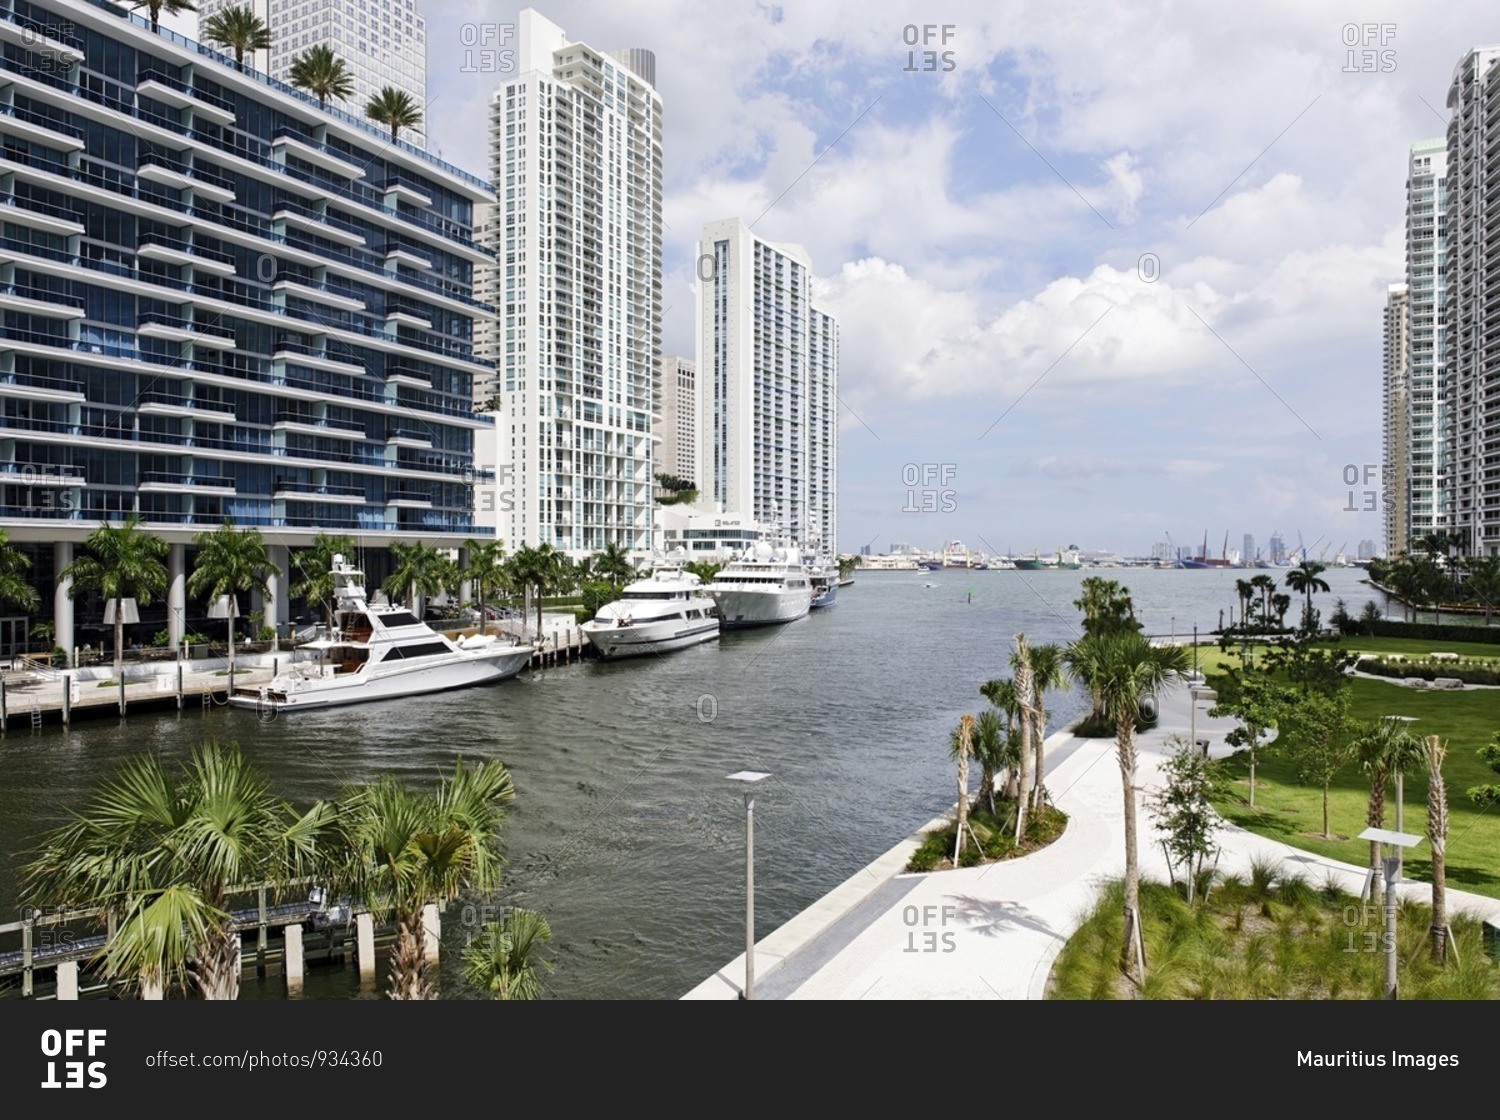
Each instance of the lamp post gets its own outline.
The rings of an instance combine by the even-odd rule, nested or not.
[[[1380,842],[1384,847],[1395,848],[1395,854],[1383,853],[1383,868],[1385,881],[1384,934],[1385,965],[1384,998],[1390,1000],[1398,999],[1396,936],[1396,923],[1397,905],[1395,887],[1399,874],[1401,849],[1419,844],[1422,837],[1397,831],[1373,828],[1367,828],[1358,835],[1360,839]]]
[[[755,800],[755,784],[769,777],[768,773],[745,770],[730,774],[726,779],[745,783],[744,796],[746,834],[745,921],[745,981],[741,998],[747,1000],[753,999],[754,969],[753,959],[754,947],[754,888],[753,855],[753,816]]]

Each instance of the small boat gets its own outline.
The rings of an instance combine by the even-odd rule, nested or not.
[[[229,697],[229,704],[263,713],[337,706],[423,694],[495,682],[515,676],[532,660],[533,647],[479,632],[456,640],[430,628],[405,606],[369,604],[364,587],[364,574],[338,553],[333,558],[335,626],[330,637],[300,646],[320,653],[318,661],[297,661],[264,685],[237,687]]]
[[[828,557],[814,557],[807,553],[804,562],[811,584],[811,608],[820,608],[834,605],[840,583],[837,572],[837,563]]]
[[[625,585],[620,598],[600,608],[593,619],[581,625],[582,634],[604,660],[675,651],[719,638],[720,630],[715,602],[704,590],[700,577],[684,568],[686,553],[680,552],[655,563],[647,577]]]

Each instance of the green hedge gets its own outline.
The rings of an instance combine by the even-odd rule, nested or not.
[[[1365,657],[1358,664],[1359,671],[1395,679],[1418,678],[1431,681],[1440,677],[1460,680],[1467,684],[1482,685],[1500,685],[1500,669],[1487,665],[1420,661],[1389,662]]]
[[[1411,623],[1392,620],[1381,620],[1369,624],[1370,635],[1378,637],[1395,637],[1439,641],[1453,641],[1494,642],[1500,639],[1500,627],[1468,624]]]

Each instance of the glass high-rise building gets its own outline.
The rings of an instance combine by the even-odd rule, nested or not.
[[[705,223],[698,246],[697,378],[700,407],[698,484],[701,500],[724,512],[746,515],[807,547],[837,550],[837,388],[839,345],[837,321],[813,300],[811,260],[801,246],[770,242],[754,234],[742,220],[735,218]]]
[[[176,639],[205,607],[184,600],[183,577],[194,536],[227,520],[261,529],[279,570],[266,605],[266,622],[287,620],[286,552],[330,531],[377,550],[399,541],[455,547],[473,534],[474,436],[489,423],[472,412],[473,329],[492,312],[472,296],[473,269],[491,258],[472,236],[474,206],[495,198],[488,183],[423,153],[386,143],[383,130],[222,59],[118,6],[30,0],[25,11],[2,10],[4,108],[0,121],[0,526],[27,551],[46,604],[37,620],[0,619],[0,649],[26,622],[54,619],[59,645],[71,647],[76,604],[54,578],[94,528],[133,513],[170,546],[171,586],[159,623]],[[98,620],[98,604],[79,599],[78,622]]]
[[[1412,539],[1446,530],[1449,515],[1447,495],[1448,444],[1447,403],[1445,398],[1447,326],[1443,307],[1447,292],[1446,256],[1448,187],[1446,140],[1436,139],[1415,143],[1410,149],[1407,182],[1405,309],[1406,400],[1404,530],[1398,541],[1386,540],[1403,551]],[[1400,469],[1388,459],[1388,469]]]
[[[655,56],[641,48],[605,53],[575,40],[530,8],[518,13],[515,74],[493,95],[490,136],[498,215],[492,224],[496,274],[490,287],[499,311],[492,350],[497,379],[499,456],[513,481],[513,494],[499,531],[509,548],[546,543],[575,556],[588,555],[612,543],[645,558],[654,544],[654,421],[660,391],[662,251],[662,104],[654,88]]]
[[[1412,535],[1409,507],[1410,486],[1409,467],[1412,449],[1409,437],[1411,411],[1409,387],[1411,372],[1409,338],[1410,310],[1407,284],[1395,284],[1388,287],[1387,301],[1383,316],[1383,409],[1384,459],[1382,477],[1383,512],[1386,556],[1394,557],[1408,550]]]
[[[272,34],[272,47],[246,56],[245,64],[283,82],[288,81],[293,60],[310,46],[322,44],[331,47],[347,64],[356,88],[347,101],[335,103],[347,111],[361,116],[369,99],[387,85],[410,94],[426,114],[426,23],[413,0],[198,0],[200,37],[205,21],[227,8],[248,7],[266,23]],[[400,132],[400,139],[420,148],[426,147],[426,122]]]

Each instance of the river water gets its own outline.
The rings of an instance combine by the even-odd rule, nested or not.
[[[771,774],[758,788],[755,821],[756,937],[763,937],[952,804],[954,780],[947,735],[962,714],[981,710],[980,684],[1007,675],[1014,634],[1025,632],[1032,644],[1078,637],[1078,584],[1092,573],[1127,585],[1148,634],[1190,637],[1195,623],[1204,636],[1237,601],[1232,588],[1244,571],[1125,569],[1089,572],[859,572],[833,606],[776,629],[733,632],[703,646],[643,660],[555,666],[487,687],[259,722],[253,712],[219,708],[102,717],[35,731],[11,727],[0,747],[0,920],[15,920],[19,866],[31,845],[131,754],[148,749],[178,760],[204,739],[236,740],[280,794],[301,805],[388,771],[429,788],[459,757],[501,759],[512,772],[518,797],[502,831],[508,866],[498,899],[456,901],[444,915],[443,948],[458,948],[491,909],[514,904],[541,911],[553,929],[549,998],[676,999],[744,950],[744,811],[741,786],[725,776],[745,768]],[[1325,572],[1332,591],[1314,597],[1325,618],[1340,595],[1356,615],[1371,596],[1358,568]],[[310,968],[306,997],[344,999],[360,995],[351,968]],[[1049,697],[1050,731],[1081,714],[1085,701],[1076,688]],[[280,979],[249,979],[243,998],[279,998]],[[473,995],[449,968],[442,980],[448,999]]]

